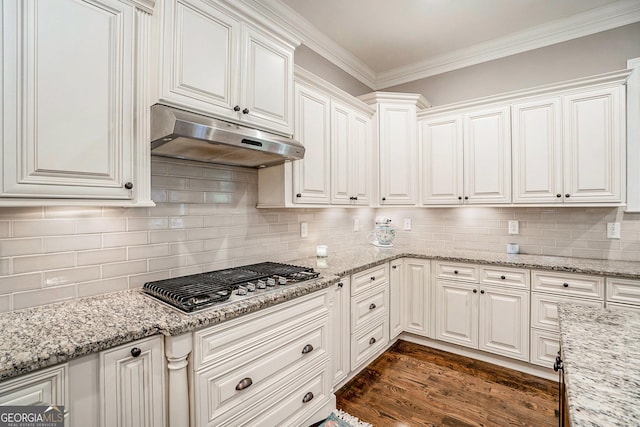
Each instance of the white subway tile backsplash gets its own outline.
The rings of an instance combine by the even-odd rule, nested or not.
[[[100,217],[102,218],[88,219],[83,219],[77,220],[77,234],[94,233],[109,233],[126,231],[126,226],[127,218],[108,218]],[[55,233],[58,234],[72,234],[70,233]]]
[[[153,230],[165,230],[169,228],[169,222],[168,218],[164,217],[153,217],[151,218],[129,218],[127,221],[127,230],[130,231]]]
[[[7,312],[12,310],[12,295],[0,295],[0,312]]]
[[[77,252],[77,266],[92,265],[98,265],[127,260],[127,253],[126,248],[109,248],[107,249],[81,251]]]
[[[17,274],[6,276],[0,276],[0,293],[5,294],[41,288],[43,283],[42,273],[33,273],[29,274]]]
[[[165,243],[160,243],[162,244],[158,244],[139,246],[135,246],[127,248],[127,259],[130,260],[148,259],[153,258],[168,256],[170,253],[169,244]]]
[[[118,247],[140,245],[144,245],[149,243],[149,235],[148,231],[142,231],[138,232],[112,233],[102,234],[102,243],[103,247],[107,248],[112,247]]]
[[[44,240],[45,244],[45,250],[47,253],[56,252],[63,252],[77,250],[97,249],[102,247],[102,236],[99,234],[91,234],[89,235],[79,235],[57,236],[46,237]]]
[[[19,309],[62,301],[72,299],[77,297],[76,289],[76,285],[66,285],[68,286],[63,286],[16,293],[13,296],[13,309]]]
[[[99,280],[78,284],[77,287],[78,297],[84,297],[109,293],[126,290],[128,289],[128,281],[126,277],[119,277],[119,278]]]
[[[63,253],[47,254],[39,255],[21,256],[13,258],[13,273],[16,274],[32,272],[39,272],[49,270],[72,267],[75,265],[75,254],[72,252],[67,252]]]
[[[75,230],[75,221],[72,219],[41,219],[39,220],[19,220],[13,221],[13,237],[35,237],[55,235],[65,235],[74,234]]]
[[[3,238],[10,237],[11,231],[11,225],[10,221],[6,220],[2,220],[1,222],[0,220],[0,238]],[[0,251],[1,249],[1,241],[0,243]]]
[[[42,253],[44,246],[44,240],[41,236],[36,238],[0,239],[0,257],[4,257],[20,255],[24,255]]]
[[[89,281],[99,279],[101,274],[100,266],[91,266],[89,267],[79,267],[70,269],[66,269],[46,271],[44,274],[44,286],[49,287]]]
[[[136,260],[134,261],[130,261],[117,263],[105,264],[102,265],[102,278],[109,278],[143,273],[148,272],[147,264],[147,260]]]
[[[153,258],[148,260],[148,264],[149,266],[148,271],[152,272],[162,270],[175,268],[182,267],[186,265],[186,255],[176,255],[172,256],[157,258]]]

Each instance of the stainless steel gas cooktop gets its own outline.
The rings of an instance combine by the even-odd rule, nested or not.
[[[311,268],[272,262],[261,263],[244,266],[145,283],[143,287],[144,292],[182,311],[190,313],[196,311],[229,301],[270,291],[291,284],[310,280],[320,275]]]

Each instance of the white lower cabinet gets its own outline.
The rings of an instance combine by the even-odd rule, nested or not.
[[[615,278],[606,278],[606,304],[607,308],[635,311],[640,311],[640,281],[638,280]]]
[[[394,339],[406,329],[406,314],[405,307],[407,303],[406,287],[405,277],[403,269],[403,259],[397,259],[390,262],[389,289],[389,297],[390,301],[389,306],[389,330],[390,339]]]
[[[462,264],[434,262],[433,273],[435,284],[435,338],[441,340],[521,360],[529,361],[529,283],[527,270],[504,268],[486,268]],[[449,279],[452,272],[454,276],[466,272],[468,277],[458,281]],[[502,286],[494,285],[496,274]]]
[[[193,374],[193,416],[196,426],[275,425],[302,425],[329,402],[333,378],[330,363],[330,352],[329,291],[323,291],[207,328],[194,333]]]
[[[405,285],[404,304],[405,320],[406,322],[403,330],[416,334],[430,337],[431,289],[430,284],[430,260],[420,259],[405,258],[403,262],[403,277]]]
[[[37,405],[46,406],[51,405],[64,406],[65,412],[63,415],[65,420],[65,427],[70,425],[68,420],[69,406],[68,365],[64,364],[41,370],[0,383],[0,406],[24,406]]]
[[[344,277],[335,285],[331,289],[329,295],[330,319],[331,342],[332,348],[331,352],[332,358],[331,362],[332,366],[333,380],[332,385],[335,386],[347,377],[350,371],[350,303],[351,299],[350,294],[350,278]]]

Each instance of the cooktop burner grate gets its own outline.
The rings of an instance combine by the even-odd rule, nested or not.
[[[320,274],[311,268],[271,262],[264,262],[256,264],[180,277],[145,283],[143,287],[143,291],[175,307],[187,312],[191,312],[227,301],[235,290],[242,286],[255,285],[258,281],[267,280],[271,278],[279,285],[295,283],[315,278]]]

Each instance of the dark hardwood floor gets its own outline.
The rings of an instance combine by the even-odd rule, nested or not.
[[[413,426],[531,426],[540,427],[557,425],[558,420],[555,414],[558,394],[557,383],[484,362],[425,347],[404,341],[399,341],[337,392],[337,407],[377,427],[390,426],[398,427]]]

